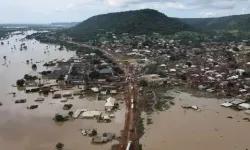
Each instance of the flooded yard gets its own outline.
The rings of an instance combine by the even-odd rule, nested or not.
[[[27,94],[11,86],[16,84],[16,80],[23,78],[24,74],[38,74],[36,73],[50,68],[43,67],[43,64],[54,59],[67,59],[76,55],[74,51],[58,50],[59,46],[43,44],[35,40],[19,41],[21,39],[25,37],[25,35],[16,35],[4,41],[4,45],[0,46],[0,97],[1,95],[0,101],[3,105],[0,108],[0,144],[2,149],[36,150],[55,149],[55,145],[59,142],[65,143],[65,149],[72,149],[76,150],[87,149],[95,150],[102,149],[110,149],[111,145],[119,141],[115,141],[102,145],[91,145],[91,138],[82,136],[80,129],[97,129],[99,133],[112,132],[120,136],[120,130],[123,128],[124,122],[125,109],[123,104],[120,104],[120,110],[115,112],[115,118],[109,123],[99,123],[94,119],[70,119],[69,121],[59,124],[54,122],[52,119],[56,113],[67,115],[69,111],[75,111],[78,109],[96,110],[103,111],[104,107],[105,101],[98,101],[91,97],[85,97],[81,99],[76,96],[65,103],[59,102],[61,100],[53,99],[51,94],[45,97],[45,100],[41,103],[34,102],[34,100],[41,96],[37,93]],[[28,102],[21,104],[15,104],[15,99],[25,98]],[[64,104],[73,104],[73,107],[69,110],[62,110]],[[20,50],[19,47],[24,42],[27,46],[27,50]],[[33,63],[37,62],[37,70],[32,70],[31,58]],[[37,104],[38,108],[33,110],[27,109],[27,107]],[[9,93],[14,92],[16,93],[16,97]],[[26,63],[27,60],[31,60],[29,64]],[[2,56],[7,56],[5,61]],[[28,32],[25,34],[29,34],[32,32]],[[6,44],[8,40],[10,44]],[[17,48],[14,49],[14,44]]]
[[[175,104],[169,110],[162,112],[158,113],[154,113],[152,118],[153,124],[149,125],[145,125],[145,133],[141,140],[143,146],[143,150],[164,150],[168,149],[175,150],[183,149],[190,150],[198,149],[207,150],[215,149],[226,150],[245,150],[250,148],[248,140],[250,137],[249,133],[248,133],[250,122],[242,119],[250,116],[244,114],[244,111],[239,112],[233,110],[229,108],[224,108],[220,106],[225,100],[221,100],[209,98],[200,98],[194,97],[189,94],[185,93],[174,93],[175,101],[174,99]],[[183,109],[182,106],[184,104],[197,105],[202,111],[197,111],[190,109]]]

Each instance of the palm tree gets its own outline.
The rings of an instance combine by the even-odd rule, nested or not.
[[[64,144],[60,142],[59,141],[56,145],[56,149],[59,150],[63,150],[64,146]]]

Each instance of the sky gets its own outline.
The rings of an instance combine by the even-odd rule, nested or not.
[[[148,8],[155,9],[165,14],[170,17],[189,18],[196,18],[213,17],[233,15],[244,14],[250,13],[250,0],[2,0],[0,7],[0,23],[40,23],[63,22],[78,22],[83,21],[88,18],[95,15],[107,13],[111,12],[115,12]]]

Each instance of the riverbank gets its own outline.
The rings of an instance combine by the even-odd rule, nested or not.
[[[166,111],[155,113],[152,116],[153,124],[148,125],[147,126],[145,122],[145,132],[144,136],[140,140],[143,146],[143,150],[151,150],[158,149],[156,150],[175,149],[185,149],[189,150],[196,149],[210,150],[211,149],[230,150],[241,149],[245,150],[250,148],[247,140],[243,140],[250,138],[250,136],[247,132],[249,128],[249,122],[242,119],[250,117],[242,112],[233,111],[233,110],[221,107],[220,104],[224,102],[223,98],[221,100],[209,98],[202,98],[194,97],[187,93],[179,93],[171,92],[171,96],[175,96],[174,103],[176,104]],[[182,106],[184,104],[189,104],[198,106],[202,111],[189,110],[183,109]],[[229,116],[233,119],[228,118]]]

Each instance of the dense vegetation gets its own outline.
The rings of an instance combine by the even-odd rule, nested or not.
[[[6,38],[8,36],[9,30],[3,29],[5,28],[0,27],[0,40],[2,38]]]
[[[246,40],[250,39],[250,25],[249,27],[250,19],[250,14],[247,14],[243,15],[237,15],[229,16],[214,18],[192,18],[180,19],[182,22],[190,25],[196,29],[199,30],[199,33],[193,33],[191,37],[189,33],[189,38],[194,38],[194,40],[197,40],[197,37],[201,40],[214,38],[212,39],[215,41],[222,42],[233,41],[237,41]],[[180,34],[179,35],[181,35],[178,37],[182,38],[184,36]]]
[[[190,41],[199,43],[199,42],[213,39],[215,41],[238,41],[248,39],[250,38],[250,15],[239,15],[223,17],[215,18],[193,18],[185,19],[171,18],[155,10],[149,9],[141,9],[143,10],[130,11],[106,14],[94,16],[86,20],[72,28],[65,30],[61,30],[61,33],[65,33],[74,38],[74,40],[82,41],[86,41],[92,39],[98,39],[110,37],[113,38],[113,33],[118,37],[123,33],[128,33],[132,35],[153,35],[153,33],[160,33],[156,35],[163,35],[170,39],[176,39],[181,40],[185,45]]]
[[[117,35],[121,35],[123,33],[128,33],[134,35],[140,35],[144,34],[146,35],[150,35],[154,33],[158,33],[164,35],[168,35],[177,32],[181,31],[192,30],[192,27],[182,22],[177,19],[168,17],[162,13],[155,10],[147,9],[142,10],[130,11],[106,14],[94,16],[86,20],[79,24],[74,27],[64,31],[64,32],[78,40],[86,40],[95,38],[99,36],[99,37],[107,33],[107,32],[111,32]]]
[[[231,30],[246,30],[250,31],[250,24],[249,26],[250,20],[250,14],[246,14],[244,15],[238,15],[222,17],[214,18],[196,18],[180,19],[182,22],[190,25],[198,29],[209,30],[226,30],[224,29]]]

